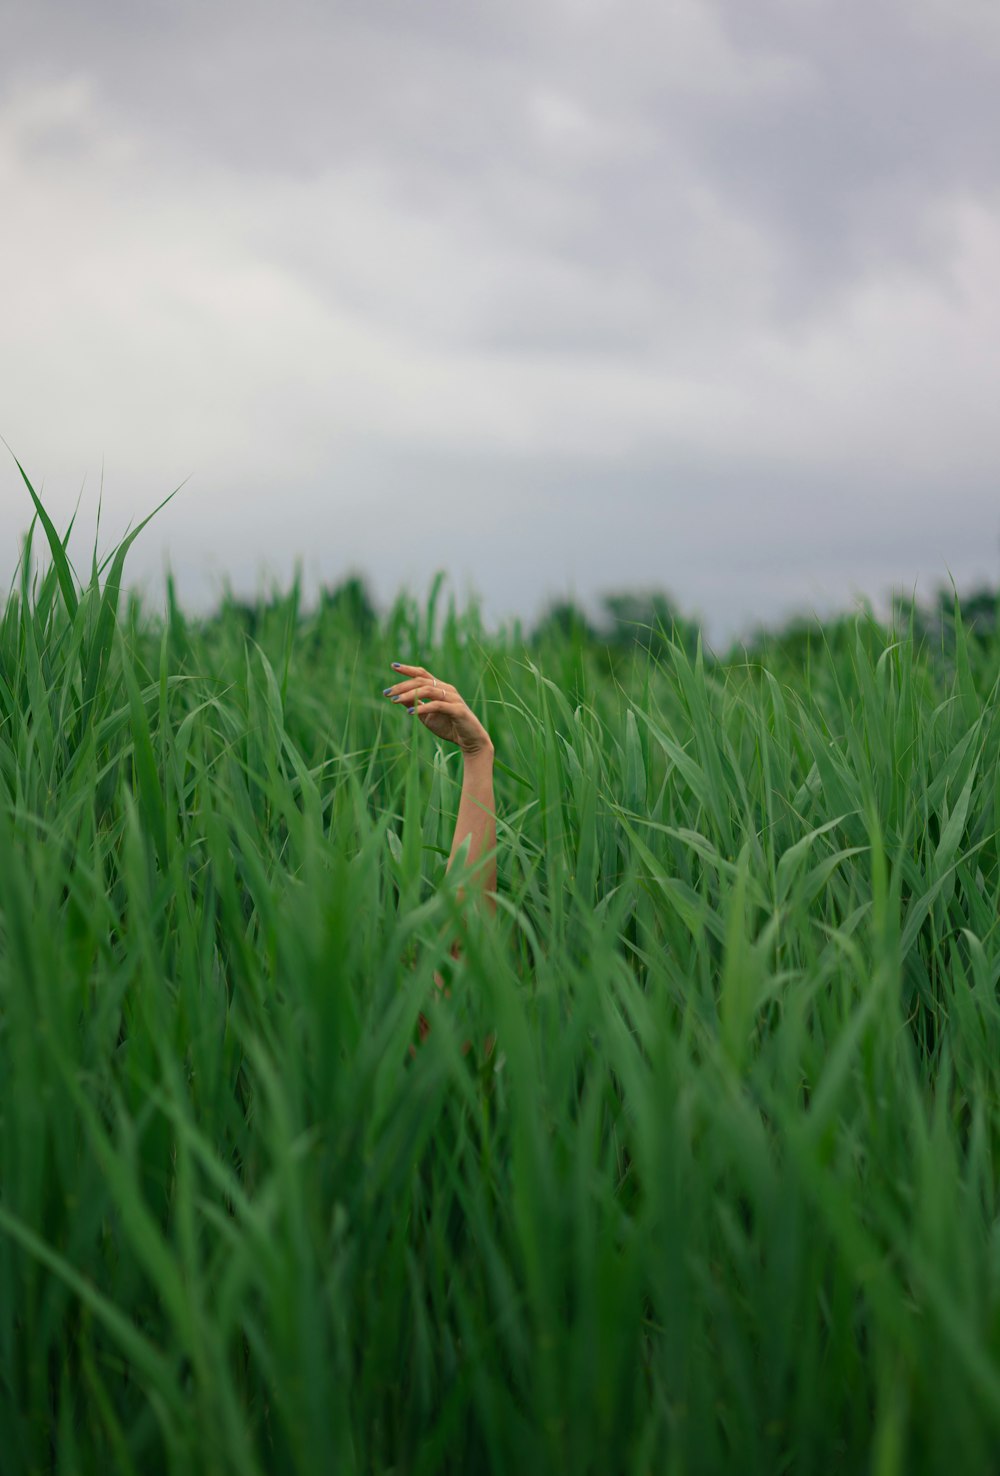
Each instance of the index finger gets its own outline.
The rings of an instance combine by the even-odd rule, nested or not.
[[[394,670],[410,676],[430,676],[426,669],[420,666],[413,666],[394,662],[390,664]]]

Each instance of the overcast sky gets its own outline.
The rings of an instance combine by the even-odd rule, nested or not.
[[[103,468],[102,547],[188,479],[134,548],[130,567],[160,599],[166,558],[191,608],[209,605],[225,578],[253,593],[263,572],[287,585],[298,557],[310,588],[360,568],[384,601],[404,582],[421,591],[443,567],[458,594],[477,588],[491,617],[534,616],[550,596],[658,586],[703,618],[714,641],[795,610],[839,608],[902,584],[929,595],[950,569],[961,586],[1000,578],[1000,6],[989,0],[378,0],[337,4],[4,0],[0,87],[0,430],[64,527],[83,488],[79,525],[92,540]],[[0,460],[0,575],[9,580],[31,505],[11,459]]]

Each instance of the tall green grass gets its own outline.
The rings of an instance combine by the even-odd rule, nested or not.
[[[297,591],[249,611],[230,600],[212,621],[187,620],[170,591],[162,620],[121,595],[125,544],[81,583],[40,503],[0,631],[0,1468],[16,1473],[438,1473],[994,1472],[1000,1442],[1000,1055],[996,646],[967,647],[959,620],[948,662],[866,619],[836,626],[807,660],[711,662],[673,642],[613,667],[572,634],[533,649],[483,632],[475,612],[401,598],[378,629],[362,629],[346,603],[304,613]],[[444,871],[461,780],[457,757],[381,699],[391,660],[418,660],[457,683],[486,721],[496,743],[500,894],[496,921],[460,901]],[[429,1003],[440,968],[451,968],[451,1000]],[[411,1054],[421,1008],[434,1019],[427,1041]]]

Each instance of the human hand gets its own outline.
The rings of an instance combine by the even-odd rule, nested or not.
[[[402,677],[396,684],[386,689],[383,695],[406,707],[407,712],[417,717],[435,735],[458,746],[465,756],[494,752],[492,742],[484,726],[472,712],[454,686],[434,677],[422,667],[393,663],[393,668]]]

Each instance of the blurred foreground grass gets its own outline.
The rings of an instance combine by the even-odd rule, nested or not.
[[[47,564],[36,576],[30,547],[0,625],[0,1470],[16,1473],[438,1473],[994,1472],[1000,1443],[1000,1077],[997,640],[968,645],[958,620],[948,662],[864,620],[838,623],[807,656],[713,664],[669,641],[610,666],[573,632],[531,648],[484,634],[475,614],[402,600],[376,628],[341,604],[305,615],[294,592],[251,615],[231,601],[209,622],[150,618],[119,594],[125,547],[80,585],[41,509]],[[457,682],[496,741],[501,898],[496,922],[460,905],[443,875],[460,782],[454,755],[381,699],[391,660],[417,660]],[[427,1042],[410,1058],[416,1021],[457,932],[464,948]]]

